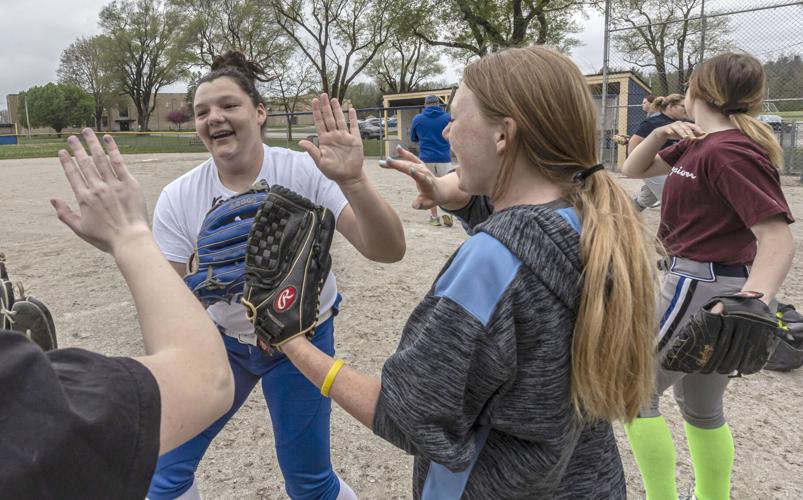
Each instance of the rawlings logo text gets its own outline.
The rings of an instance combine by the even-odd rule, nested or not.
[[[274,301],[273,306],[274,310],[279,313],[283,313],[291,307],[295,301],[297,292],[293,286],[288,286],[288,287],[279,292],[279,293]]]

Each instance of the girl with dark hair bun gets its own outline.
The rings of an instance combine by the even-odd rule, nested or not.
[[[630,154],[654,129],[686,118],[686,114],[683,94],[672,94],[667,96],[653,96],[648,108],[651,112],[646,120],[641,123],[630,139],[627,146],[627,153]],[[640,212],[647,208],[657,206],[661,201],[662,191],[666,176],[658,176],[645,179],[639,193],[634,200],[635,208]],[[678,141],[669,140],[662,147],[667,148]]]
[[[301,144],[308,154],[264,145],[261,131],[267,120],[267,112],[255,82],[268,80],[263,69],[237,52],[228,52],[214,61],[211,72],[199,79],[193,102],[196,130],[212,157],[164,187],[154,211],[153,232],[160,249],[179,274],[183,275],[206,213],[217,197],[229,197],[261,180],[286,187],[334,212],[338,230],[363,256],[378,262],[398,262],[405,253],[404,231],[396,213],[382,198],[363,172],[363,150],[354,110],[350,110],[351,128],[337,127],[346,120],[338,102],[324,94],[312,102],[318,132],[319,148],[305,140]],[[244,402],[256,384],[260,382],[270,414],[279,465],[284,476],[286,493],[293,499],[356,499],[352,489],[334,473],[330,459],[329,441],[331,402],[280,353],[265,354],[256,344],[256,335],[241,303],[220,303],[211,305],[207,311],[222,333],[235,383],[235,399],[229,411],[209,428],[159,459],[148,495],[149,499],[199,498],[193,474],[212,440]],[[334,355],[333,322],[341,304],[334,275],[330,274],[321,291],[318,324],[312,342],[324,352]]]
[[[636,179],[665,175],[659,236],[669,256],[660,266],[664,272],[658,315],[660,322],[656,341],[659,359],[666,355],[672,337],[701,307],[719,294],[738,291],[758,293],[771,310],[778,306],[774,299],[790,268],[794,253],[794,242],[788,226],[794,219],[782,191],[777,168],[782,162],[781,149],[771,130],[753,118],[762,108],[765,86],[764,70],[758,59],[746,54],[726,53],[702,62],[693,71],[685,98],[685,109],[694,123],[678,121],[654,128],[624,162],[623,173]],[[685,373],[666,370],[657,365],[655,394],[626,430],[641,474],[648,499],[677,499],[675,451],[671,433],[659,409],[660,396],[671,387],[683,417],[694,474],[694,496],[700,500],[729,500],[734,451],[733,439],[725,418],[723,399],[730,377],[716,373]],[[710,312],[719,314],[722,305],[718,303]],[[680,141],[664,149],[669,140]]]

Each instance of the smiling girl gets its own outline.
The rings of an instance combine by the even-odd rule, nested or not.
[[[381,262],[393,262],[401,259],[405,251],[404,233],[398,216],[380,196],[364,174],[362,145],[360,137],[323,129],[318,141],[328,154],[315,156],[263,144],[262,134],[267,118],[266,108],[255,86],[255,80],[263,74],[262,69],[237,52],[229,52],[215,61],[210,72],[199,80],[193,101],[196,131],[211,154],[211,158],[164,187],[155,209],[153,225],[154,236],[162,251],[178,273],[183,275],[205,215],[217,197],[229,197],[261,180],[281,185],[331,210],[336,217],[338,230],[364,257]],[[286,493],[293,499],[355,498],[354,493],[333,471],[329,451],[330,399],[321,396],[282,353],[266,354],[257,346],[252,324],[247,320],[245,308],[239,302],[221,303],[209,307],[208,312],[223,336],[235,382],[235,400],[229,412],[203,432],[175,450],[160,457],[148,496],[151,500],[171,498],[198,498],[194,473],[209,444],[244,402],[259,381],[270,412],[279,464],[284,476]],[[324,352],[334,355],[333,323],[340,301],[334,275],[330,273],[321,293],[318,323],[312,343]],[[329,108],[342,119],[343,114],[336,100]],[[309,149],[313,145],[306,142],[301,145]],[[326,94],[320,97],[329,105]]]

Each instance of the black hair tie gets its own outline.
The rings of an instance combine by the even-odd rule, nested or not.
[[[600,163],[584,170],[578,171],[575,175],[574,173],[574,178],[575,182],[582,183],[587,178],[596,172],[604,169],[604,164]]]
[[[722,111],[726,116],[730,116],[734,114],[741,113],[748,113],[748,106],[743,103],[726,103],[721,106]]]

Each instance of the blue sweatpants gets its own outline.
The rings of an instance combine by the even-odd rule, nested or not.
[[[264,354],[259,347],[241,343],[234,338],[223,335],[235,382],[235,398],[230,410],[204,431],[179,447],[159,457],[148,495],[151,500],[173,499],[187,491],[194,481],[194,474],[210,443],[245,401],[260,378],[263,392],[270,414],[279,464],[285,480],[285,489],[291,499],[336,499],[340,488],[339,481],[331,466],[330,453],[330,428],[331,400],[322,396],[317,388],[306,379],[282,353],[275,352],[271,355]],[[313,343],[325,353],[334,356],[333,321],[337,306],[336,302],[332,316],[316,328]]]

